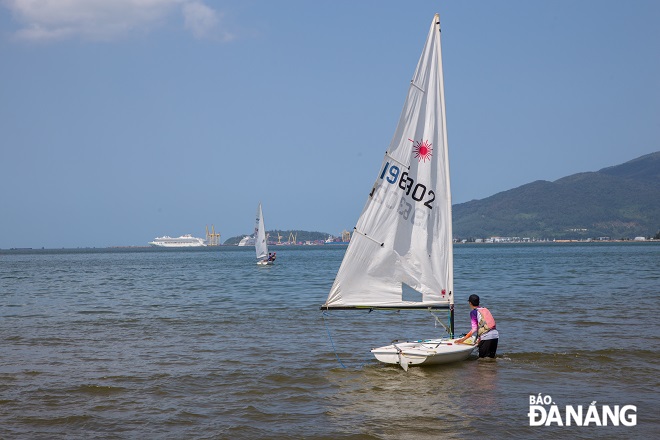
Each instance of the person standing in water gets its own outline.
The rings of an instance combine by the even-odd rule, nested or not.
[[[487,357],[494,358],[496,354],[499,336],[494,318],[488,309],[484,307],[479,307],[480,299],[478,295],[472,293],[468,300],[471,310],[470,314],[471,324],[471,331],[463,337],[456,340],[455,343],[461,343],[473,335],[475,335],[479,350],[479,358]]]

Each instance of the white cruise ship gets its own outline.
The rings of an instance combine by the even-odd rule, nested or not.
[[[250,236],[245,236],[238,244],[238,246],[254,246],[256,241],[254,237]]]
[[[183,235],[177,238],[166,236],[156,238],[151,242],[148,243],[153,246],[164,247],[197,247],[206,246],[206,245],[203,239],[194,237],[188,233],[187,235]]]

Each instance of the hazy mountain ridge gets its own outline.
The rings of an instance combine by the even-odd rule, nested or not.
[[[510,190],[504,191],[482,200],[475,200],[453,206],[454,236],[460,238],[485,238],[496,236],[558,239],[598,237],[625,238],[655,235],[660,229],[660,151],[643,156],[620,165],[605,168],[595,172],[577,173],[552,182],[539,180]]]

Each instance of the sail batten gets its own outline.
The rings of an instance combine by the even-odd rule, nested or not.
[[[389,153],[389,151],[385,153],[386,157],[388,157],[392,160],[399,163],[401,165],[407,169],[410,169],[410,165],[409,162],[404,162],[400,161]]]
[[[426,90],[423,89],[412,81],[411,80],[411,85],[423,93],[426,93]]]
[[[414,73],[397,127],[384,157],[375,182],[355,228],[358,233],[353,235],[326,302],[322,308],[335,309],[346,308],[448,308],[453,302],[453,272],[450,188],[445,111],[439,25],[439,17],[435,15],[425,45]],[[403,301],[403,285],[410,286],[421,294],[420,302]]]
[[[368,239],[372,241],[382,247],[383,245],[384,247],[384,242],[379,241],[365,233],[361,231],[356,228],[354,228],[354,232],[355,232]]]

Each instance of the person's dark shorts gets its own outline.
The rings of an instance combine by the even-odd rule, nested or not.
[[[498,338],[494,338],[496,339],[483,340],[479,342],[478,346],[479,354],[479,358],[488,357],[493,358],[495,357],[498,343]]]

